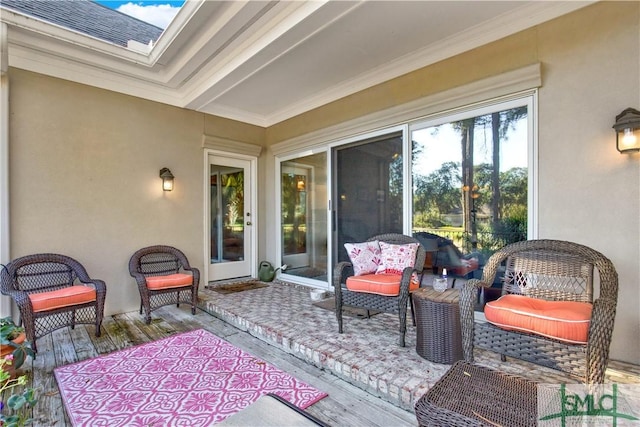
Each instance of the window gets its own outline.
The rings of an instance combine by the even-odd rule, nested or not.
[[[531,91],[498,101],[390,126],[328,143],[318,143],[313,149],[322,153],[309,155],[309,150],[300,149],[299,158],[287,152],[287,158],[279,158],[280,223],[282,230],[280,253],[284,262],[293,267],[285,273],[302,278],[301,283],[308,283],[307,279],[327,282],[336,263],[347,259],[343,246],[345,242],[359,242],[382,233],[428,233],[448,241],[460,256],[472,253],[479,256],[480,266],[493,252],[509,243],[535,237],[535,168],[534,117],[535,91]]]
[[[527,239],[529,232],[530,127],[530,104],[526,99],[466,112],[416,124],[411,128],[412,160],[412,231],[430,233],[450,240],[464,252],[479,252],[487,257],[506,244]]]

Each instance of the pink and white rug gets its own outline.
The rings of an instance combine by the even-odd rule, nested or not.
[[[309,385],[237,348],[205,330],[200,329],[119,351],[103,356],[56,368],[54,372],[70,421],[77,426],[154,426],[210,426],[245,408],[265,393],[274,393],[304,409],[328,395]]]

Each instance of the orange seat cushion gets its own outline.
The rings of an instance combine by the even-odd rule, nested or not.
[[[152,290],[165,289],[170,288],[183,287],[193,284],[193,279],[192,275],[176,273],[177,274],[173,274],[164,276],[155,276],[146,278],[147,287]]]
[[[96,300],[96,291],[94,287],[80,285],[76,285],[57,290],[29,295],[34,312],[40,312],[58,309],[64,307],[88,303]]]
[[[584,302],[562,301],[549,301],[518,295],[504,295],[497,300],[486,303],[484,312],[487,321],[501,328],[508,330],[514,330],[532,333],[570,343],[582,344],[587,342],[592,309],[592,304]]]
[[[399,295],[402,275],[398,274],[393,274],[384,273],[380,274],[372,274],[347,277],[346,284],[347,289],[351,291],[377,294],[387,296],[395,296]],[[413,279],[410,284],[410,290],[412,291],[419,288],[419,283]]]

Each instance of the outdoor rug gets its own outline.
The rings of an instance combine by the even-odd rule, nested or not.
[[[343,315],[360,318],[366,318],[367,316],[365,309],[347,306],[343,306]],[[314,306],[325,309],[325,310],[329,310],[335,313],[335,298],[331,298],[318,301],[313,303]],[[369,315],[372,316],[380,313],[380,311],[374,310],[369,310]]]
[[[274,393],[303,409],[328,395],[226,342],[205,330],[199,329],[80,362],[56,368],[54,372],[67,413],[74,426],[111,426],[209,426],[219,422],[248,406],[264,394]]]
[[[245,282],[233,283],[221,285],[210,285],[206,286],[207,289],[223,294],[227,294],[239,292],[266,287],[270,285],[257,281],[249,281]]]

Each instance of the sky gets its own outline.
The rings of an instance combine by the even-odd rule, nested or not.
[[[423,147],[423,155],[416,160],[416,171],[423,175],[428,175],[441,167],[444,162],[461,162],[461,156],[460,135],[449,124],[445,124],[440,127],[438,132],[434,133],[432,128],[421,129],[413,132],[411,138]],[[514,167],[528,167],[528,161],[527,152],[528,148],[527,135],[527,119],[521,119],[514,129],[510,129],[501,145],[501,154],[500,171],[503,172]],[[485,128],[476,128],[474,144],[474,164],[487,163],[492,164],[491,141],[491,127]]]
[[[116,10],[164,29],[168,26],[171,21],[185,2],[185,0],[142,0],[134,1],[130,0],[126,1],[112,0],[94,0],[95,2]]]

